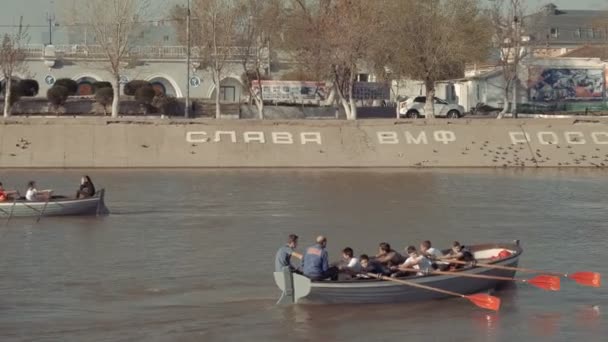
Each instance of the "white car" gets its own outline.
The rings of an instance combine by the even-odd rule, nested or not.
[[[426,96],[419,96],[417,97],[408,99],[399,103],[399,118],[415,118],[424,117],[424,108],[426,101]],[[456,104],[451,104],[441,99],[434,97],[434,112],[436,117],[445,117],[454,119],[462,117],[465,115],[465,108]]]

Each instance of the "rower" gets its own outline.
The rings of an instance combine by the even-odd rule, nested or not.
[[[444,256],[440,258],[440,260],[451,259],[455,259],[459,261],[467,262],[471,262],[476,261],[473,254],[467,246],[461,245],[458,241],[454,241],[450,252]],[[463,268],[465,265],[457,264],[450,264],[450,267],[453,269]]]
[[[44,190],[38,191],[36,188],[36,184],[34,181],[30,181],[29,183],[28,181],[28,188],[25,196],[27,201],[35,202],[36,201],[47,201],[51,198],[52,192],[52,190]]]
[[[11,190],[13,191],[5,190],[3,187],[3,185],[0,181],[0,202],[3,202],[13,198],[13,196],[18,196],[18,191]]]
[[[424,271],[426,271],[432,268],[432,264],[430,260],[425,256],[418,253],[415,246],[408,246],[406,250],[408,258],[402,265],[391,267],[391,271],[395,272],[390,276],[394,278],[411,275],[412,273],[404,270],[416,269],[421,271],[415,274],[419,276],[424,275]]]
[[[349,276],[354,276],[361,272],[361,265],[359,260],[356,256],[355,258],[353,248],[347,247],[342,250],[342,260],[338,263],[337,267],[338,267],[340,273],[344,274],[348,277]]]
[[[379,252],[374,259],[381,264],[386,267],[397,266],[404,262],[405,258],[400,254],[391,248],[390,244],[386,243],[387,242],[383,242],[379,244]]]

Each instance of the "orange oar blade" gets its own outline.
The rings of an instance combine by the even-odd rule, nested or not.
[[[472,295],[468,295],[463,297],[466,298],[476,305],[483,308],[491,310],[498,311],[500,307],[501,302],[500,298],[484,294],[476,294]]]
[[[530,279],[526,281],[526,282],[539,288],[546,290],[555,291],[559,291],[561,286],[560,279],[559,277],[553,276],[541,275]]]
[[[568,275],[569,276],[567,277],[573,280],[582,285],[594,287],[600,287],[601,285],[601,276],[599,273],[593,272],[578,272]]]

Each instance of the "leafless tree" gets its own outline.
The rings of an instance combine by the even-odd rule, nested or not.
[[[76,17],[74,18],[77,26],[89,29],[94,37],[91,41],[90,48],[99,47],[105,55],[105,62],[108,70],[112,75],[112,80],[114,93],[112,105],[112,117],[117,117],[119,113],[120,95],[120,80],[122,72],[133,59],[132,50],[134,46],[134,40],[144,27],[145,18],[150,5],[149,0],[89,0],[78,4],[75,8]]]
[[[402,0],[400,1],[387,1],[388,10],[386,14],[388,21],[392,24],[387,27],[389,37],[396,37],[391,44],[387,44],[387,48],[391,49],[394,57],[390,62],[391,69],[399,70],[412,79],[424,81],[427,100],[424,111],[427,119],[434,119],[434,107],[435,85],[437,81],[446,79],[463,77],[465,63],[486,59],[491,40],[491,35],[488,29],[491,25],[488,18],[484,14],[478,0]]]
[[[518,72],[520,64],[526,53],[525,43],[522,39],[524,35],[523,31],[524,5],[524,0],[494,0],[491,13],[494,31],[494,41],[497,47],[500,51],[500,57],[499,62],[504,80],[503,95],[503,109],[499,114],[497,118],[502,119],[504,115],[510,111],[515,118],[517,115],[517,100]],[[508,99],[512,96],[512,102]]]
[[[248,89],[251,101],[255,102],[258,112],[258,118],[264,119],[264,100],[262,90],[262,80],[268,78],[267,71],[270,71],[270,42],[278,39],[282,30],[282,20],[283,8],[281,0],[241,0],[240,13],[240,17],[238,25],[240,29],[238,40],[246,50],[254,53],[247,53],[242,60],[242,64],[244,72],[243,80]]]
[[[0,48],[0,66],[5,83],[4,88],[4,117],[10,116],[12,103],[12,96],[11,92],[13,88],[12,79],[15,73],[22,69],[23,69],[26,56],[23,46],[26,42],[28,36],[25,29],[20,26],[17,32],[12,34],[6,33],[2,38],[2,44]]]
[[[337,99],[344,110],[348,119],[357,119],[357,108],[353,92],[357,75],[364,63],[371,57],[370,48],[382,35],[383,18],[378,14],[382,13],[383,4],[386,0],[369,1],[363,0],[292,0],[292,10],[288,19],[288,25],[285,39],[296,60],[302,65],[310,65],[325,78],[332,81]]]
[[[239,15],[238,3],[234,1],[216,0],[194,0],[192,13],[195,18],[193,22],[193,31],[197,31],[199,37],[197,40],[199,44],[200,56],[204,66],[208,67],[212,72],[212,77],[215,87],[216,119],[221,116],[220,99],[221,82],[224,76],[225,68],[231,57],[230,47],[234,45],[238,30],[237,23]]]

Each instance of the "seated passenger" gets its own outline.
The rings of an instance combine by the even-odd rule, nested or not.
[[[86,175],[81,178],[81,183],[79,188],[77,191],[76,195],[76,199],[93,197],[95,195],[96,191],[94,185],[91,180],[89,176]]]
[[[457,240],[453,242],[452,250],[447,254],[441,258],[441,260],[450,259],[456,260],[464,262],[470,262],[475,261],[474,256],[470,249],[465,246],[460,244]],[[450,267],[453,269],[463,268],[465,265],[457,264],[450,264]]]
[[[397,266],[404,262],[405,258],[400,254],[392,249],[391,248],[390,244],[386,243],[387,242],[383,242],[379,244],[379,252],[374,259],[381,264],[386,267]]]
[[[36,184],[34,181],[30,181],[29,183],[28,181],[28,188],[25,196],[27,201],[45,201],[49,200],[51,196],[52,190],[46,190],[38,191],[36,188]]]
[[[16,196],[18,196],[18,192],[17,191],[13,191],[5,190],[3,187],[3,185],[0,181],[0,202],[2,202],[7,201],[12,199]]]
[[[414,246],[409,246],[406,250],[408,255],[408,259],[401,265],[392,267],[391,270],[396,273],[391,274],[391,277],[400,277],[414,274],[410,271],[404,271],[406,270],[414,269],[422,271],[415,274],[421,276],[425,274],[424,272],[432,268],[432,263],[428,258],[421,254],[419,254]]]
[[[354,257],[354,253],[352,248],[346,247],[342,252],[342,259],[338,266],[340,273],[342,273],[353,276],[357,275],[361,270],[361,266],[358,258]]]
[[[308,248],[305,253],[302,260],[302,269],[304,275],[313,280],[324,280],[330,278],[333,280],[337,280],[338,272],[338,267],[329,267],[328,258],[328,253],[326,249],[327,239],[323,236],[318,236],[316,240],[317,244]]]
[[[292,265],[291,261],[291,257],[293,256],[301,260],[302,256],[295,251],[296,246],[297,248],[298,236],[294,234],[289,234],[286,245],[280,247],[275,256],[275,272],[282,272],[285,267],[287,267],[293,272],[299,273],[298,272],[297,268]]]
[[[361,273],[368,273],[384,275],[389,275],[390,271],[381,264],[375,260],[370,260],[369,256],[363,253],[359,258],[361,266]],[[370,277],[365,274],[361,274],[357,277],[366,278]]]

